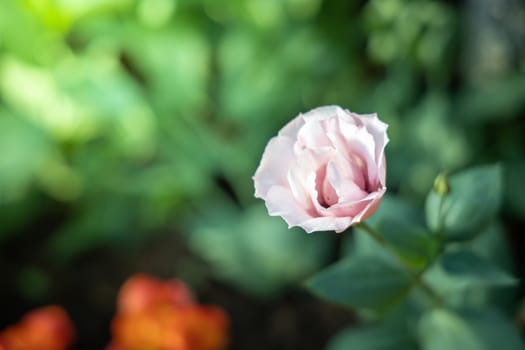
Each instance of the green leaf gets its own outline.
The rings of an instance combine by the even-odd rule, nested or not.
[[[522,339],[510,320],[505,317],[498,311],[490,309],[462,310],[457,312],[441,309],[434,309],[423,316],[420,321],[418,327],[418,335],[423,350],[490,350],[494,349],[517,350],[524,350],[524,345]]]
[[[462,279],[463,282],[467,282],[474,285],[495,286],[506,286],[513,285],[518,281],[504,270],[493,264],[489,261],[469,251],[463,250],[462,251],[450,252],[445,253],[441,258],[441,263],[445,271],[451,275]]]
[[[508,203],[510,210],[517,215],[519,215],[523,220],[525,217],[525,186],[522,185],[523,181],[523,174],[525,174],[525,158],[510,162],[505,163],[505,184],[507,185],[505,189],[506,203]]]
[[[356,256],[346,258],[332,265],[310,278],[306,283],[307,288],[320,297],[331,301],[353,307],[372,308],[387,308],[397,302],[408,290],[411,284],[411,279],[408,274],[389,261],[379,256]]]
[[[465,240],[473,237],[483,230],[490,222],[496,214],[500,206],[502,194],[502,170],[499,164],[472,168],[450,177],[450,192],[443,197],[433,190],[429,193],[426,203],[426,216],[428,225],[433,231],[443,233],[449,240]]]
[[[346,350],[350,349],[369,350],[413,349],[414,347],[405,328],[398,324],[382,324],[373,326],[359,327],[350,327],[340,332],[329,341],[326,350]]]
[[[467,322],[458,315],[447,310],[441,309],[435,309],[424,315],[420,321],[418,327],[418,333],[420,340],[422,350],[480,350],[484,349],[481,339],[478,339],[473,329],[469,326]]]
[[[517,329],[511,320],[496,309],[482,309],[480,310],[463,310],[461,313],[462,317],[468,322],[475,331],[478,337],[484,345],[484,349],[525,350],[525,345]]]
[[[489,304],[504,307],[511,307],[515,299],[515,288],[493,288],[499,286],[510,286],[513,280],[506,284],[500,283],[512,278],[507,271],[513,271],[503,230],[496,221],[475,238],[467,242],[455,243],[450,251],[446,251],[441,258],[426,271],[424,277],[426,282],[447,301],[447,306],[464,307],[479,307]],[[474,258],[461,258],[462,263],[468,266],[463,266],[463,270],[453,261],[448,263],[448,258],[452,256],[454,261],[454,255],[463,255],[474,256]],[[484,270],[489,269],[489,276],[485,276],[475,273]],[[468,252],[459,254],[459,250]],[[501,274],[507,277],[502,278]],[[487,265],[491,267],[482,267]]]
[[[425,267],[428,262],[432,260],[436,253],[438,248],[438,241],[436,236],[432,235],[425,229],[423,216],[420,210],[398,197],[390,196],[385,196],[382,201],[377,211],[371,218],[367,220],[367,224],[376,230],[379,235],[391,246],[395,249],[406,264],[417,270]],[[352,253],[357,254],[377,254],[385,249],[379,247],[373,242],[365,242],[371,238],[358,227],[357,232],[354,236],[356,242]]]

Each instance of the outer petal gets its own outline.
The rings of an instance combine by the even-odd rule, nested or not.
[[[278,134],[280,136],[286,136],[291,138],[294,139],[296,138],[299,131],[303,126],[305,122],[303,114],[300,114],[292,120],[281,129]]]
[[[322,122],[318,122],[309,120],[299,131],[297,137],[300,144],[312,150],[325,150],[333,148],[331,141],[327,136],[326,130]]]
[[[259,165],[253,177],[255,188],[255,196],[259,198],[264,198],[272,186],[278,185],[281,186],[287,186],[287,175],[289,167],[293,164],[294,160],[293,148],[294,140],[288,137],[282,136],[278,136],[271,139],[266,147]]]
[[[288,223],[289,227],[300,226],[304,222],[309,220],[313,217],[308,214],[307,210],[300,205],[295,199],[289,188],[281,186],[273,186],[268,192],[265,199],[265,203],[269,213],[272,216],[281,216]]]
[[[384,187],[372,195],[374,195],[374,196],[372,201],[356,216],[354,218],[352,221],[352,225],[353,224],[364,221],[365,220],[373,214],[377,209],[383,196],[386,191],[386,187]]]
[[[340,115],[344,114],[344,110],[340,107],[335,105],[331,105],[327,106],[323,106],[313,109],[309,111],[303,115],[305,122],[320,121],[325,120],[336,117]]]
[[[384,153],[383,154],[380,161],[379,168],[379,178],[381,183],[383,187],[386,187],[386,161]]]
[[[352,223],[352,219],[349,217],[317,217],[303,222],[298,226],[302,227],[306,232],[310,233],[320,231],[334,231],[338,233],[342,232],[348,228]]]
[[[337,204],[329,208],[328,209],[333,216],[342,217],[349,217],[353,220],[361,214],[374,199],[376,196],[376,192],[369,194],[363,198],[358,200],[343,202]]]

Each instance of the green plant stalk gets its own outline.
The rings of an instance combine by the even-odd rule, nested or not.
[[[398,259],[403,266],[406,270],[408,274],[412,276],[415,285],[416,285],[424,291],[437,306],[443,306],[444,302],[440,295],[427,283],[422,279],[422,277],[424,270],[422,272],[415,274],[411,271],[411,267],[407,264],[397,250],[388,243],[377,231],[367,224],[362,222],[355,226],[360,228],[379,244],[386,250]]]

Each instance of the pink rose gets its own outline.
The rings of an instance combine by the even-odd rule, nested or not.
[[[359,115],[335,106],[324,106],[299,115],[280,130],[277,136],[271,139],[267,145],[258,168],[253,178],[255,186],[255,196],[264,199],[270,215],[283,217],[290,227],[298,226],[309,232],[334,230],[339,233],[351,226],[364,220],[375,212],[386,189],[386,167],[384,149],[389,140],[386,133],[387,125],[379,120],[376,114]]]

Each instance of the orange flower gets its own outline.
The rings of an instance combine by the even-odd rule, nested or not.
[[[227,315],[222,309],[212,306],[203,306],[195,303],[192,294],[186,285],[181,281],[168,281],[164,282],[146,275],[136,275],[128,280],[121,289],[118,299],[118,310],[112,324],[112,330],[113,340],[106,350],[222,350],[227,344],[227,335],[229,323]]]
[[[193,295],[184,282],[175,280],[165,282],[149,276],[141,274],[137,274],[127,280],[121,288],[118,298],[118,309],[119,313],[139,312],[144,310],[153,305],[158,305],[162,304],[179,306],[190,305],[194,303]]]
[[[19,323],[9,327],[0,333],[0,350],[65,350],[71,345],[74,339],[74,328],[65,310],[58,306],[47,306],[35,310],[25,315]]]
[[[0,350],[8,350],[7,346],[3,340],[4,339],[0,338]]]
[[[227,343],[226,329],[228,328],[228,320],[227,316],[223,310],[217,307],[211,306],[196,306],[191,308],[186,309],[184,313],[186,335],[188,343],[187,350],[192,350],[196,349],[203,350],[225,349]]]

